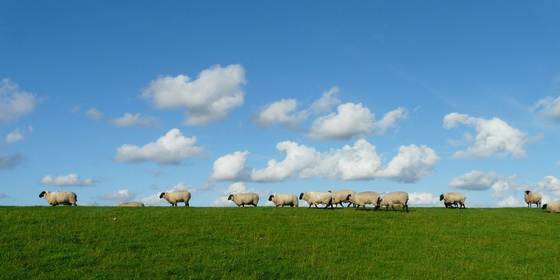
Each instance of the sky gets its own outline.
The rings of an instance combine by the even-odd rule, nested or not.
[[[560,200],[560,155],[557,148],[560,138],[560,1],[322,1],[320,6],[316,1],[0,1],[0,205],[48,205],[37,195],[43,190],[77,192],[80,205],[112,205],[127,201],[142,201],[149,205],[167,205],[157,196],[162,191],[187,190],[192,193],[191,206],[231,206],[225,196],[230,193],[258,192],[263,206],[269,194],[346,189],[381,192],[405,191],[410,194],[412,206],[440,205],[439,193],[454,191],[466,193],[468,207],[523,207],[523,191],[527,189],[543,193],[545,201]]]

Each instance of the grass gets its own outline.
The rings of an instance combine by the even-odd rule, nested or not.
[[[560,279],[560,215],[543,213],[540,209],[469,209],[417,208],[408,213],[393,211],[336,210],[253,208],[152,208],[130,209],[103,207],[0,207],[0,278],[7,279],[125,279],[136,278],[159,279],[211,279],[222,278],[245,279],[271,279],[290,278],[313,279],[369,279],[376,278],[399,279]]]

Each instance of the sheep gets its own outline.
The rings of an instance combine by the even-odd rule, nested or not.
[[[348,196],[355,193],[351,190],[342,190],[338,191],[328,191],[332,193],[332,204],[337,206],[339,205],[342,207],[344,207],[343,202],[348,202],[347,207],[349,207],[352,203],[348,198]]]
[[[177,192],[162,192],[159,197],[160,199],[165,198],[171,205],[172,206],[178,206],[178,202],[184,202],[186,208],[187,207],[189,206],[189,202],[191,198],[191,193],[187,191],[179,191]]]
[[[524,200],[526,204],[527,202],[528,208],[531,208],[532,204],[536,204],[537,208],[541,206],[542,199],[542,195],[538,193],[530,191],[531,190],[526,190],[524,193]]]
[[[381,197],[378,192],[367,191],[366,192],[362,192],[350,194],[348,195],[347,199],[358,208],[360,207],[360,206],[365,208],[367,204],[371,204],[375,205],[375,209],[378,209],[381,201]]]
[[[408,193],[404,192],[391,192],[384,195],[380,203],[380,206],[385,206],[387,211],[389,207],[390,206],[393,210],[395,205],[400,205],[407,213],[409,210],[408,203],[409,197]]]
[[[131,202],[127,202],[121,203],[117,206],[120,207],[143,207],[145,206],[144,203],[140,202],[133,201]]]
[[[464,194],[459,192],[447,192],[440,195],[440,201],[444,201],[445,208],[454,207],[452,206],[457,206],[461,208],[466,208],[465,203],[465,199],[466,199]]]
[[[542,209],[546,210],[551,213],[560,213],[560,201],[556,201],[558,202],[552,202],[547,204],[543,204]]]
[[[270,201],[274,203],[276,207],[283,207],[286,205],[288,205],[292,207],[298,207],[298,203],[299,201],[295,195],[291,194],[271,194],[268,199],[268,201]]]
[[[239,194],[231,194],[228,196],[228,200],[230,200],[234,202],[238,207],[243,207],[246,205],[254,205],[256,208],[259,200],[259,198],[258,194],[254,193],[241,193]]]
[[[318,208],[318,204],[322,204],[326,205],[325,208],[329,207],[333,208],[332,199],[332,193],[328,192],[302,192],[299,197],[300,200],[304,200],[309,204],[309,208],[311,208],[314,204],[316,208]]]
[[[42,191],[39,195],[40,198],[45,198],[47,201],[51,206],[64,205],[68,205],[77,206],[77,195],[73,192],[56,192]]]

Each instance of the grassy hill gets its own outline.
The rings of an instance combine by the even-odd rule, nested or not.
[[[559,279],[560,273],[560,215],[544,213],[539,209],[471,209],[415,208],[409,213],[344,209],[337,210],[252,208],[173,208],[151,207],[139,209],[125,209],[105,207],[0,207],[0,278],[8,279],[93,278],[127,279],[132,278],[183,278],[208,279],[217,278],[262,279],[296,278],[319,279],[366,279],[376,278],[399,279]]]

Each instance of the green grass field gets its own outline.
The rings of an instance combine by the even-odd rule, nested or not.
[[[174,208],[152,207],[137,209],[101,207],[0,207],[0,278],[7,279],[95,278],[99,279],[160,278],[178,278],[211,279],[219,278],[252,279],[302,278],[309,279],[368,279],[375,278],[400,279],[560,279],[560,215],[544,213],[539,209],[469,209],[417,208],[408,213],[393,211],[368,211],[351,209],[323,210],[319,209],[229,208]]]

